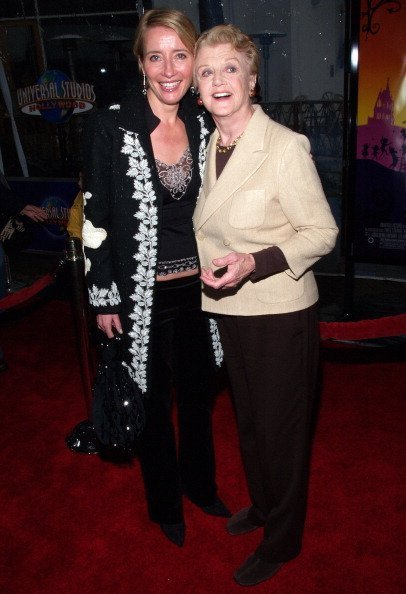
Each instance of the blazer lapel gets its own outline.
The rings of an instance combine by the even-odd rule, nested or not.
[[[208,148],[206,167],[203,186],[203,191],[196,208],[194,219],[196,229],[202,226],[221,206],[227,200],[253,175],[268,156],[268,152],[264,150],[264,137],[266,130],[268,118],[264,113],[257,108],[250,121],[244,134],[238,142],[230,159],[219,178],[216,180],[216,142],[219,135],[217,131],[213,132]]]

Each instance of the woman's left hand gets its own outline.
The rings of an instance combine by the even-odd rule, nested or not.
[[[223,257],[212,260],[214,266],[227,269],[221,277],[217,276],[211,268],[203,268],[200,277],[204,284],[215,289],[224,289],[233,288],[238,285],[255,270],[255,262],[254,257],[250,254],[233,252]]]
[[[22,214],[32,219],[33,221],[38,222],[42,222],[46,221],[48,217],[46,211],[41,208],[31,204],[27,204],[21,211],[21,215]]]

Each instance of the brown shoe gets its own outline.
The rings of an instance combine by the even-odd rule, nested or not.
[[[248,515],[251,508],[247,507],[242,509],[238,512],[233,515],[227,523],[226,526],[227,532],[232,535],[240,535],[248,533],[257,529],[261,527],[260,525],[252,523],[253,522],[249,520]]]
[[[283,562],[268,562],[262,559],[255,554],[251,554],[241,566],[240,568],[235,571],[234,576],[235,581],[240,585],[245,586],[254,586],[272,577],[280,570],[283,565]]]

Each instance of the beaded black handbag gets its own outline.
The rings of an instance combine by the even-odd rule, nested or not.
[[[116,448],[133,449],[142,432],[145,425],[145,409],[142,395],[134,381],[130,377],[127,369],[123,364],[122,349],[123,351],[122,340],[120,336],[116,336],[112,339],[104,338],[100,345],[101,357],[93,388],[92,420],[96,434],[101,444],[107,448]]]

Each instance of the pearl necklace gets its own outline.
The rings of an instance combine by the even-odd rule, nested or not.
[[[241,137],[242,137],[243,133],[243,131],[233,142],[228,145],[221,145],[220,142],[220,135],[218,138],[216,142],[216,148],[218,153],[224,154],[228,152],[233,148],[235,147],[238,141]]]

